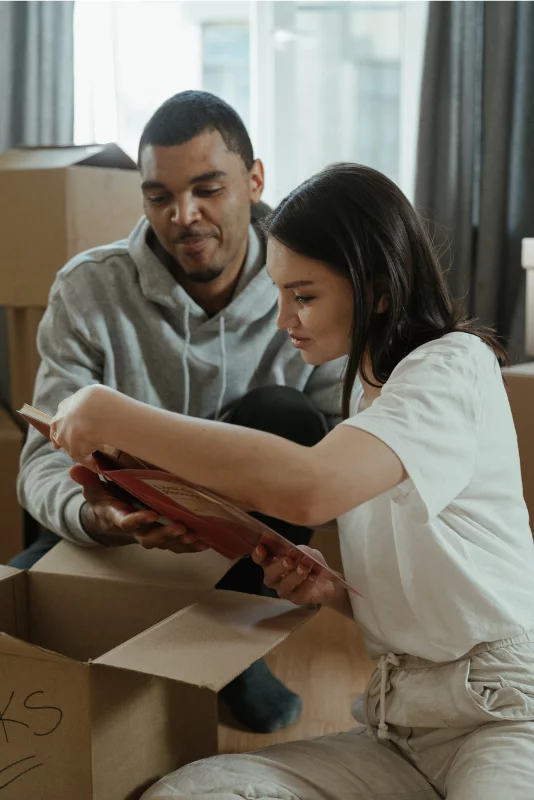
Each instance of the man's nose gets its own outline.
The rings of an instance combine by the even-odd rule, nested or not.
[[[173,203],[171,221],[175,224],[183,227],[187,227],[200,219],[201,215],[197,205],[193,198],[183,198]]]

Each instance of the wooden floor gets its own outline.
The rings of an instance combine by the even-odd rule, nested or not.
[[[313,619],[296,632],[265,658],[266,662],[275,674],[290,688],[301,695],[303,702],[303,712],[299,720],[288,728],[271,735],[253,734],[222,721],[219,727],[219,748],[221,753],[240,752],[256,749],[280,742],[315,736],[351,728],[356,724],[350,715],[351,703],[363,690],[374,665],[365,653],[359,629],[354,622],[324,607]],[[313,544],[324,553],[329,564],[336,569],[340,568],[337,534],[322,531],[315,534]]]

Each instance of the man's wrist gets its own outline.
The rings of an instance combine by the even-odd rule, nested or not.
[[[86,501],[81,507],[80,512],[80,521],[83,528],[86,533],[93,541],[106,547],[121,546],[132,544],[136,541],[133,536],[125,533],[116,534],[102,530],[97,518],[92,508],[90,503]]]

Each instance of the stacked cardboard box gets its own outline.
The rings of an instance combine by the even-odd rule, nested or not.
[[[2,516],[0,530],[0,564],[5,563],[23,548],[23,520],[22,511],[17,501],[16,492],[16,480],[18,469],[19,458],[23,435],[7,411],[0,407],[0,507]]]
[[[0,305],[6,309],[9,341],[10,405],[13,410],[31,399],[35,374],[39,361],[35,345],[37,327],[48,300],[48,294],[56,273],[69,259],[88,248],[107,243],[127,236],[142,214],[141,196],[135,164],[117,145],[95,145],[85,147],[31,148],[8,151],[0,156],[0,235],[3,251],[3,265],[0,283]]]
[[[8,396],[4,400],[12,414],[25,402],[30,402],[39,361],[36,343],[37,329],[47,303],[48,294],[56,273],[69,259],[86,249],[126,237],[143,213],[136,165],[117,145],[94,145],[85,147],[31,148],[13,150],[0,155],[0,238],[2,242],[2,273],[0,279],[0,303],[6,319],[8,363],[0,363],[0,368],[7,376]],[[4,490],[3,520],[0,530],[0,563],[21,549],[22,537],[21,515],[16,503],[14,479],[18,466],[20,439],[15,422],[3,415],[0,432],[0,467]]]

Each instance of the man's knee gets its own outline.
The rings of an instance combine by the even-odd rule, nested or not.
[[[8,562],[8,566],[23,570],[28,570],[53,548],[57,543],[61,541],[61,538],[51,531],[44,531],[38,539],[29,547],[15,556]]]
[[[231,423],[272,433],[306,446],[312,446],[322,439],[327,431],[324,419],[307,395],[291,387],[281,386],[268,386],[256,388],[247,393],[235,406],[227,421]]]

